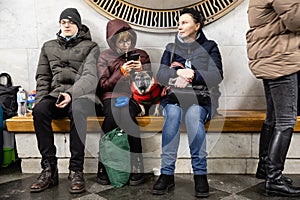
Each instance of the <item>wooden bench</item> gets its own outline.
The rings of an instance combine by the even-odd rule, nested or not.
[[[207,133],[207,142],[209,173],[255,174],[258,159],[258,155],[259,133],[265,118],[265,111],[261,110],[254,111],[244,110],[220,110],[221,116],[217,116],[206,124]],[[39,169],[41,156],[37,148],[36,135],[35,137],[32,115],[25,117],[14,117],[6,121],[8,131],[15,134],[19,158],[21,158],[22,170],[23,173],[39,173],[41,169]],[[141,131],[143,135],[142,139],[145,168],[145,172],[152,172],[154,168],[160,168],[161,141],[161,137],[160,133],[163,125],[163,117],[146,116],[137,118]],[[103,117],[88,117],[88,131],[86,144],[85,169],[85,173],[96,173],[97,167],[97,161],[99,146],[98,142],[100,137],[101,125],[103,122]],[[70,156],[69,147],[69,120],[65,117],[64,119],[54,120],[52,124],[55,135],[55,143],[57,147],[57,154],[59,165],[60,173],[68,173],[68,165]],[[190,156],[188,150],[188,141],[185,127],[183,126],[176,170],[176,173],[193,173],[190,164]],[[286,163],[285,173],[300,173],[300,167],[299,144],[300,134],[294,134]],[[295,125],[295,132],[300,132],[300,122]]]
[[[226,110],[220,111],[221,116],[217,116],[210,121],[210,122],[206,124],[206,129],[212,132],[216,131],[227,132],[260,132],[261,127],[263,123],[265,116],[265,111],[259,110],[255,111],[243,110]],[[33,119],[31,115],[24,117],[14,117],[10,119],[6,120],[6,124],[8,132],[21,133],[34,133]],[[160,132],[162,128],[164,119],[163,120],[163,116],[156,117],[154,116],[147,116],[143,117],[136,117],[142,132]],[[70,131],[69,123],[69,119],[63,118],[64,119],[53,120],[52,126],[54,132],[60,132],[65,133]],[[88,117],[88,123],[87,132],[97,132],[101,131],[101,125],[103,121],[104,117]],[[296,126],[295,130],[300,132],[300,126]],[[182,131],[185,131],[185,127],[182,125]]]

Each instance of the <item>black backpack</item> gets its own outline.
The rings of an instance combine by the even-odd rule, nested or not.
[[[3,110],[3,120],[10,118],[17,115],[17,111],[18,107],[17,102],[17,96],[18,88],[21,86],[12,86],[12,82],[11,77],[8,73],[1,73],[0,76],[0,80],[2,79],[6,79],[6,84],[1,84],[1,81],[0,84],[0,104]]]

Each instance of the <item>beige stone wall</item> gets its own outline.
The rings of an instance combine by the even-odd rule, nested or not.
[[[34,89],[35,85],[34,76],[41,46],[46,41],[54,38],[59,29],[58,19],[62,10],[68,7],[76,7],[81,14],[83,23],[90,27],[93,39],[97,42],[102,49],[107,48],[105,37],[105,30],[108,19],[102,16],[87,4],[85,0],[62,0],[58,2],[54,0],[43,1],[37,0],[1,0],[0,6],[0,72],[7,71],[12,75],[15,85],[21,85],[28,91]],[[224,80],[221,86],[222,94],[220,101],[220,107],[223,109],[265,109],[264,95],[261,81],[254,78],[248,67],[245,35],[248,28],[247,13],[248,0],[245,0],[242,4],[223,17],[205,27],[204,31],[209,39],[215,40],[219,45],[220,50],[222,54],[224,67]],[[173,41],[174,37],[174,33],[150,33],[137,31],[138,37],[138,47],[145,49],[150,55],[154,68],[158,67],[161,55],[166,44]],[[172,1],[173,3],[192,2],[194,1]],[[160,1],[162,5],[171,1]],[[134,0],[138,3],[145,3],[144,1]]]
[[[207,136],[208,168],[208,172],[212,174],[255,174],[258,160],[258,151],[259,133],[224,133],[215,135],[212,133],[208,133]],[[40,162],[41,157],[38,151],[35,136],[35,134],[24,133],[24,134],[19,133],[15,135],[18,152],[18,156],[22,159],[22,171],[25,173],[38,173],[42,170],[38,167]],[[160,169],[161,137],[160,133],[154,135],[152,134],[148,135],[144,133],[142,136],[144,161],[146,172],[151,172],[156,169]],[[98,158],[98,143],[100,136],[98,133],[90,133],[87,135],[86,148],[85,173],[96,173]],[[69,134],[55,134],[55,142],[57,149],[57,156],[59,159],[59,167],[60,173],[67,173],[70,155],[69,148]],[[188,141],[186,133],[181,133],[180,147],[178,151],[178,158],[176,164],[176,173],[192,173],[191,163],[188,145]],[[300,158],[299,154],[300,148],[298,144],[300,135],[295,134],[292,139],[291,146],[287,156],[285,171],[286,174],[300,174]]]

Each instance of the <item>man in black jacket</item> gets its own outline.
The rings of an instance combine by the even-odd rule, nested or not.
[[[99,53],[99,48],[97,44],[91,41],[91,35],[88,27],[82,24],[80,15],[76,8],[67,8],[61,14],[59,19],[60,29],[57,35],[57,39],[45,42],[41,50],[36,76],[36,104],[33,110],[33,114],[34,124],[39,150],[42,156],[41,164],[42,170],[40,175],[30,188],[30,192],[40,192],[46,189],[51,185],[58,185],[58,172],[57,165],[56,148],[54,144],[54,137],[51,125],[52,118],[69,117],[70,121],[70,148],[71,156],[69,166],[70,173],[68,178],[72,182],[69,189],[70,193],[82,193],[85,189],[85,183],[83,175],[84,154],[87,120],[87,116],[95,112],[95,103],[96,99],[95,92],[98,80],[97,73],[97,60]]]

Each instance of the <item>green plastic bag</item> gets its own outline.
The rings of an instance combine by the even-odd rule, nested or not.
[[[99,142],[99,151],[101,161],[104,165],[108,175],[110,181],[112,186],[117,187],[121,187],[127,183],[129,179],[131,166],[130,165],[130,149],[128,139],[128,135],[124,131],[119,128],[117,128],[107,133],[102,136]]]

